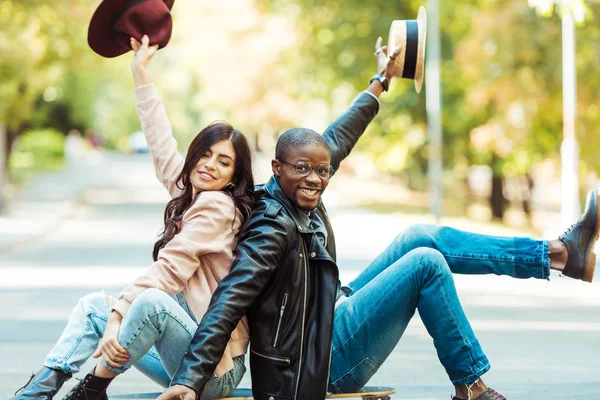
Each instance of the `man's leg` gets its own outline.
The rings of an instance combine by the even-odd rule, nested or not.
[[[585,209],[580,219],[558,238],[550,241],[519,237],[507,237],[478,234],[443,226],[419,224],[410,227],[402,233],[348,286],[353,290],[358,290],[364,286],[372,279],[404,255],[416,248],[425,247],[436,249],[443,254],[452,272],[462,274],[487,274],[506,275],[518,278],[527,278],[548,279],[550,268],[561,271],[566,276],[591,282],[594,273],[595,259],[593,248],[598,238],[600,218],[598,195],[596,189],[588,192]]]
[[[331,392],[354,391],[362,388],[394,349],[417,308],[425,326],[433,339],[440,360],[454,385],[472,384],[491,367],[464,313],[456,292],[452,275],[445,258],[439,251],[429,248],[421,248],[412,250],[396,261],[360,289],[353,292],[335,311],[329,388]]]
[[[468,232],[444,226],[418,224],[412,226],[396,237],[392,243],[352,282],[348,286],[354,291],[359,290],[394,263],[412,250],[419,248],[430,248],[439,251],[444,257],[452,273],[471,274],[486,274],[507,275],[517,278],[531,278],[548,279],[550,267],[550,260],[548,256],[548,241],[525,238],[492,236]]]

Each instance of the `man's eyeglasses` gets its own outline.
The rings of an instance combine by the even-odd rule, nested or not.
[[[282,160],[278,160],[281,162],[289,165],[295,167],[296,174],[302,177],[305,177],[309,175],[313,169],[312,164],[305,161],[299,161],[295,164],[290,163]],[[319,164],[315,169],[315,170],[320,179],[328,179],[332,176],[335,171],[333,167],[329,164]]]

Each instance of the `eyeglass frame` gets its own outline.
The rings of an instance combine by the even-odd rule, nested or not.
[[[319,164],[315,169],[310,162],[301,160],[294,164],[283,160],[277,159],[277,161],[281,162],[288,165],[293,166],[297,175],[303,177],[308,177],[314,169],[317,175],[321,179],[327,179],[327,180],[331,178],[335,172],[335,170],[331,164]],[[322,166],[329,166],[329,176],[323,178],[317,171],[317,169]],[[306,174],[302,174],[298,172],[298,164],[302,164],[309,166],[308,172]]]

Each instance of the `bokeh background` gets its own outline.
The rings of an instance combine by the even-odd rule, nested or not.
[[[596,184],[599,167],[597,130],[600,125],[600,107],[597,101],[600,90],[600,29],[597,2],[571,1],[561,5],[541,0],[475,1],[439,2],[439,21],[441,32],[441,96],[442,102],[444,215],[465,215],[485,221],[494,219],[543,231],[549,218],[545,212],[559,209],[560,176],[560,146],[563,139],[561,14],[570,12],[576,23],[576,136],[581,148],[578,167],[581,195]],[[177,136],[184,145],[209,121],[225,118],[251,137],[258,151],[271,152],[278,134],[291,126],[306,126],[322,131],[376,72],[372,52],[377,36],[387,38],[391,20],[414,18],[420,2],[350,1],[234,0],[230,1],[177,1],[173,11],[175,23],[171,44],[154,59],[150,68],[165,102]],[[129,134],[139,130],[129,69],[130,54],[106,60],[91,52],[86,43],[87,23],[97,4],[93,1],[4,1],[0,5],[0,126],[5,140],[6,168],[2,194],[8,198],[37,171],[60,168],[67,133],[72,129],[108,150],[129,151]],[[345,168],[365,180],[384,180],[407,191],[388,198],[389,207],[407,207],[426,212],[429,203],[428,142],[425,96],[416,94],[410,81],[400,79],[382,99],[384,106]],[[381,194],[371,193],[363,202],[380,204]]]
[[[321,131],[342,112],[375,73],[374,44],[379,35],[386,41],[392,20],[415,18],[419,6],[436,4],[439,21],[440,56],[439,65],[441,114],[433,114],[426,80],[423,92],[417,95],[411,80],[395,80],[390,91],[381,97],[382,109],[324,194],[336,229],[343,281],[351,279],[398,233],[415,222],[437,222],[489,234],[552,237],[566,229],[563,188],[568,187],[580,207],[588,190],[599,187],[600,155],[600,5],[599,1],[493,0],[428,1],[338,0],[177,0],[173,9],[174,31],[168,47],[159,51],[150,64],[150,73],[163,99],[182,153],[195,135],[211,120],[227,120],[250,137],[255,150],[257,182],[266,182],[277,136],[289,127],[302,126]],[[98,57],[87,45],[87,27],[98,0],[0,0],[0,302],[0,352],[7,361],[0,368],[0,397],[7,398],[39,367],[78,298],[93,290],[104,289],[115,295],[151,262],[150,255],[168,198],[155,179],[137,116],[130,65],[132,52],[111,60]],[[600,313],[600,288],[554,276],[550,282],[515,281],[492,277],[455,277],[464,307],[494,366],[488,382],[512,399],[600,398]],[[424,328],[416,317],[399,346],[371,383],[397,386],[402,398],[437,399],[452,392]],[[579,151],[571,160],[572,171],[564,176],[563,53],[575,65],[574,135]],[[159,390],[134,371],[130,378],[118,379],[111,389],[118,393]],[[574,22],[574,48],[563,47],[564,17]],[[440,124],[442,135],[440,152],[432,151],[431,127]],[[438,192],[442,194],[441,208],[432,214]],[[443,167],[432,180],[435,161]]]

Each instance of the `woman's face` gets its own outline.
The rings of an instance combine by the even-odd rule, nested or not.
[[[202,156],[190,175],[190,179],[193,189],[194,195],[201,191],[208,191],[221,190],[232,181],[235,170],[235,154],[233,146],[230,140],[221,140],[211,146],[209,150]]]

